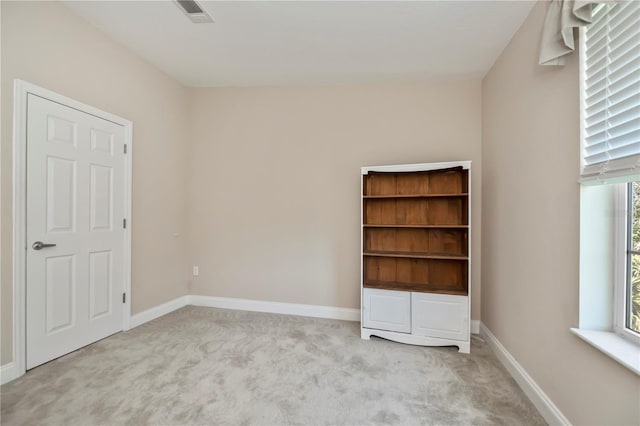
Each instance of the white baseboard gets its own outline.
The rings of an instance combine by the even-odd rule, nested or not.
[[[497,357],[512,376],[549,425],[572,425],[569,421],[552,401],[544,392],[524,369],[491,332],[484,323],[480,323],[480,333],[485,339]]]
[[[325,306],[287,303],[220,297],[190,295],[188,298],[188,305],[201,306],[248,311],[274,313],[341,320],[354,321],[360,321],[360,309],[355,309]]]
[[[130,329],[189,305],[248,311],[274,313],[332,319],[352,321],[360,321],[360,309],[352,309],[326,306],[286,303],[233,298],[191,295],[180,297],[163,304],[131,316]]]
[[[4,384],[9,382],[19,377],[20,376],[19,371],[15,362],[10,362],[10,363],[0,366],[0,384]]]
[[[130,328],[133,328],[188,305],[248,311],[274,313],[351,321],[361,321],[360,309],[314,305],[287,303],[235,298],[191,295],[187,295],[175,299],[163,304],[131,316]],[[480,320],[471,320],[471,334],[480,334]]]
[[[131,316],[130,324],[130,328],[133,328],[160,317],[188,305],[188,296],[182,296],[163,304]]]
[[[470,324],[470,328],[471,334],[479,334],[480,332],[480,320],[471,320]]]

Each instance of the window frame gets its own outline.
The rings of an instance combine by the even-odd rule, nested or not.
[[[627,183],[621,183],[616,185],[614,202],[614,264],[613,299],[614,303],[613,312],[613,326],[614,332],[636,344],[640,344],[640,334],[627,327],[628,310],[629,308],[628,298],[630,293],[631,279],[631,267],[628,260],[630,257],[628,252],[631,247],[631,225],[632,221],[631,212],[631,182]]]

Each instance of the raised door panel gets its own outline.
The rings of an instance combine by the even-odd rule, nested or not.
[[[75,229],[76,207],[76,161],[68,159],[59,158],[49,156],[47,160],[46,191],[46,214],[47,232],[73,232]]]
[[[63,256],[54,256],[46,258],[45,263],[45,277],[46,299],[45,306],[46,318],[45,322],[46,334],[48,335],[68,329],[74,326],[75,317],[76,282],[75,259],[75,255],[65,255]]]
[[[415,335],[466,341],[469,339],[468,296],[462,296],[425,293],[414,293],[411,294],[411,333]]]
[[[112,310],[112,263],[111,250],[106,251],[94,252],[89,253],[89,315],[91,320],[110,314]]]
[[[77,147],[77,123],[61,118],[49,114],[47,117],[47,141],[50,142],[62,144],[67,144],[73,147]]]
[[[91,152],[96,152],[112,156],[114,155],[114,134],[97,129],[92,128],[90,132],[91,148],[90,147]]]
[[[370,289],[365,288],[363,291],[363,327],[368,328],[408,333],[411,331],[410,315],[411,303],[411,292]]]
[[[90,164],[90,227],[91,231],[112,231],[113,203],[113,168],[92,164]]]

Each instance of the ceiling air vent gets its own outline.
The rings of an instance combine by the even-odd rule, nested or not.
[[[206,12],[202,6],[193,0],[174,0],[178,6],[192,22],[197,23],[210,23],[214,22],[213,18]]]

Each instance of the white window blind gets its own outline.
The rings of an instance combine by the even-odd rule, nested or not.
[[[640,1],[623,1],[625,2],[600,4],[594,11],[593,23],[585,29],[583,63],[584,129],[582,151],[582,177],[584,181],[624,177],[637,179],[640,174]]]

